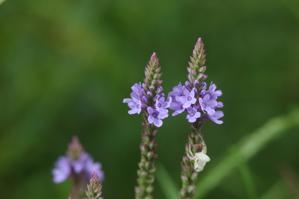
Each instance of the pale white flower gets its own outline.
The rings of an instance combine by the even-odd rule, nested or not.
[[[203,151],[193,154],[191,150],[191,148],[188,154],[188,158],[194,162],[194,170],[197,172],[201,172],[204,168],[207,162],[211,161],[210,160],[209,156]]]

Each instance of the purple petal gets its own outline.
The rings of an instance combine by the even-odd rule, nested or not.
[[[92,160],[90,156],[87,154],[85,153],[81,155],[78,160],[73,161],[72,164],[74,171],[74,172],[78,174],[82,172],[86,164],[86,162],[90,161]]]
[[[154,125],[157,127],[161,127],[163,123],[162,120],[158,119],[155,119],[154,121]]]
[[[59,158],[55,165],[55,167],[52,172],[53,176],[53,179],[54,183],[60,183],[66,180],[70,175],[71,170],[70,165],[68,158],[64,157],[60,157],[62,158]]]
[[[218,120],[224,116],[224,115],[222,111],[216,111],[215,114],[214,114],[208,117],[215,123],[218,124],[223,124],[223,121],[222,120]]]
[[[86,165],[86,171],[88,175],[88,179],[93,175],[91,174],[95,173],[101,182],[102,181],[104,180],[104,174],[102,170],[100,169],[102,168],[101,164],[97,162],[94,162],[91,160],[87,162]]]
[[[150,115],[148,117],[148,121],[151,125],[152,123],[153,125],[155,118]]]

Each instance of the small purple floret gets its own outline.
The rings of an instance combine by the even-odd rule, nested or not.
[[[130,98],[125,98],[123,101],[123,103],[127,103],[130,109],[128,112],[130,115],[135,114],[140,114],[142,110],[146,105],[147,101],[146,93],[144,90],[142,83],[135,83],[131,88],[132,91],[130,96],[132,97]]]
[[[171,100],[170,98],[166,100],[164,96],[162,95],[158,95],[155,99],[155,103],[154,107],[149,106],[147,109],[148,117],[148,121],[149,123],[154,125],[157,127],[161,127],[163,123],[163,119],[164,119],[168,117],[168,110]]]
[[[215,111],[215,113],[211,115],[209,115],[209,119],[215,123],[218,124],[223,124],[223,121],[222,120],[218,120],[224,116],[224,115],[222,111]]]
[[[185,109],[183,107],[180,101],[177,100],[178,98],[183,96],[184,95],[184,91],[186,88],[182,84],[178,84],[180,85],[175,86],[171,92],[169,94],[170,99],[172,99],[170,105],[170,109],[174,110],[173,114],[171,115],[175,116],[183,112],[184,112]]]
[[[201,107],[202,110],[207,113],[208,118],[217,124],[221,124],[224,123],[220,120],[218,120],[224,116],[223,112],[216,109],[224,107],[223,106],[223,103],[218,101],[218,96],[219,98],[222,94],[223,93],[219,90],[216,90],[217,88],[215,84],[213,83],[212,82],[207,90],[206,85],[206,83],[203,87],[201,94],[202,97],[200,98],[199,103]]]
[[[186,115],[187,120],[191,123],[193,123],[197,121],[197,119],[201,117],[201,114],[198,108],[196,107],[189,107],[187,110],[187,117]]]
[[[195,93],[195,89],[192,89],[190,92],[186,87],[182,90],[182,94],[184,95],[176,96],[175,99],[176,101],[181,104],[182,108],[186,109],[190,107],[192,107],[190,106],[196,103]]]

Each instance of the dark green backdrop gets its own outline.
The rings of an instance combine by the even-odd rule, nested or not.
[[[127,115],[127,106],[122,103],[122,99],[128,96],[132,83],[143,80],[143,69],[153,51],[157,51],[162,67],[165,90],[168,91],[180,81],[185,81],[187,61],[197,37],[203,37],[206,45],[209,80],[214,81],[224,93],[222,98],[225,104],[224,125],[218,126],[209,124],[205,127],[204,132],[212,160],[206,168],[206,172],[227,155],[226,151],[244,136],[249,134],[274,116],[286,114],[299,104],[299,3],[295,0],[208,0],[204,1],[186,0],[156,0],[148,1],[126,0],[7,0],[0,7],[0,198],[21,199],[66,199],[69,184],[54,185],[51,180],[51,170],[57,157],[65,152],[68,143],[72,135],[78,135],[85,147],[97,160],[102,162],[106,175],[104,186],[105,198],[122,199],[133,198],[133,187],[135,183],[137,163],[139,159],[140,117]],[[247,163],[253,185],[258,198],[270,190],[280,178],[291,194],[293,185],[298,185],[297,176],[299,170],[298,147],[298,128],[269,144]],[[159,150],[159,161],[167,169],[174,180],[179,185],[180,162],[188,129],[184,116],[167,119],[158,134]],[[238,170],[226,177],[219,186],[209,192],[207,198],[248,198]],[[156,183],[156,198],[164,198],[162,191]]]

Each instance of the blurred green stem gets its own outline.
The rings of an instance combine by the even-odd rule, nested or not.
[[[152,194],[154,189],[153,185],[155,178],[154,174],[156,170],[155,161],[157,156],[156,151],[156,139],[157,129],[153,126],[148,123],[147,119],[147,115],[144,115],[143,130],[143,131],[140,148],[141,152],[141,159],[138,165],[137,178],[137,185],[135,188],[135,198],[138,199],[151,199],[153,198]]]

